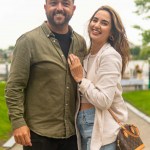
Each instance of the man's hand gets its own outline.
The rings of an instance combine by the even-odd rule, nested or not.
[[[15,139],[16,143],[26,146],[32,146],[31,140],[30,137],[30,130],[27,126],[23,126],[14,130],[13,135]]]
[[[82,80],[83,76],[83,70],[82,66],[80,62],[80,59],[76,56],[74,54],[70,54],[68,58],[68,62],[70,69],[72,75],[76,82],[80,82]]]

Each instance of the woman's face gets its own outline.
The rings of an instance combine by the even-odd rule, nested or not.
[[[92,43],[96,42],[97,43],[103,44],[107,42],[109,37],[111,34],[111,17],[109,13],[107,11],[103,10],[99,10],[95,15],[91,21],[89,25],[89,35],[92,41]]]

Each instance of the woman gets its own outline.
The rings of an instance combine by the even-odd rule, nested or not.
[[[119,130],[119,126],[108,111],[109,108],[114,112],[121,122],[125,122],[127,119],[127,110],[126,106],[122,97],[121,78],[124,72],[127,63],[129,59],[129,47],[124,27],[120,18],[118,14],[111,7],[107,6],[102,6],[94,13],[90,20],[88,27],[88,31],[90,39],[90,52],[84,60],[83,64],[84,68],[82,70],[82,66],[78,57],[72,54],[69,55],[68,61],[73,78],[75,79],[79,86],[79,90],[81,95],[81,100],[80,111],[78,112],[77,125],[80,133],[81,139],[81,150],[116,150],[116,140],[117,134]]]

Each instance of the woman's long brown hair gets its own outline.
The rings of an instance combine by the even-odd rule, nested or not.
[[[104,10],[108,12],[110,14],[111,18],[111,22],[112,26],[111,30],[112,34],[112,37],[108,39],[108,43],[110,43],[112,47],[114,47],[115,50],[121,55],[122,59],[122,76],[124,72],[127,64],[129,60],[129,44],[127,39],[126,32],[120,17],[118,13],[112,8],[109,6],[103,6],[99,8],[98,8],[93,15],[90,20],[89,25],[95,15],[99,10]]]

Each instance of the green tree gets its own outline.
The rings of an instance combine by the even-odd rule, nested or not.
[[[134,59],[139,59],[140,51],[141,50],[140,46],[135,46],[131,48],[130,49],[131,54],[133,58]]]
[[[134,12],[137,13],[139,15],[145,14],[145,18],[150,18],[150,15],[148,13],[150,9],[150,0],[134,0],[135,4],[136,4],[137,10]]]
[[[147,60],[150,56],[150,46],[146,46],[145,48],[144,46],[140,52],[140,59],[142,59]]]
[[[150,29],[145,30],[141,27],[138,25],[136,25],[133,27],[141,31],[142,41],[142,47],[140,53],[140,58],[145,59],[147,59],[149,57],[150,51]],[[134,12],[138,15],[140,15],[144,16],[143,19],[150,19],[150,0],[134,0],[135,4],[137,8],[138,9]]]
[[[143,38],[142,37],[142,42],[144,46],[149,45],[150,41],[150,30],[146,30],[144,31],[143,31],[142,36]]]
[[[8,49],[9,51],[13,51],[14,50],[14,46],[9,46]]]

